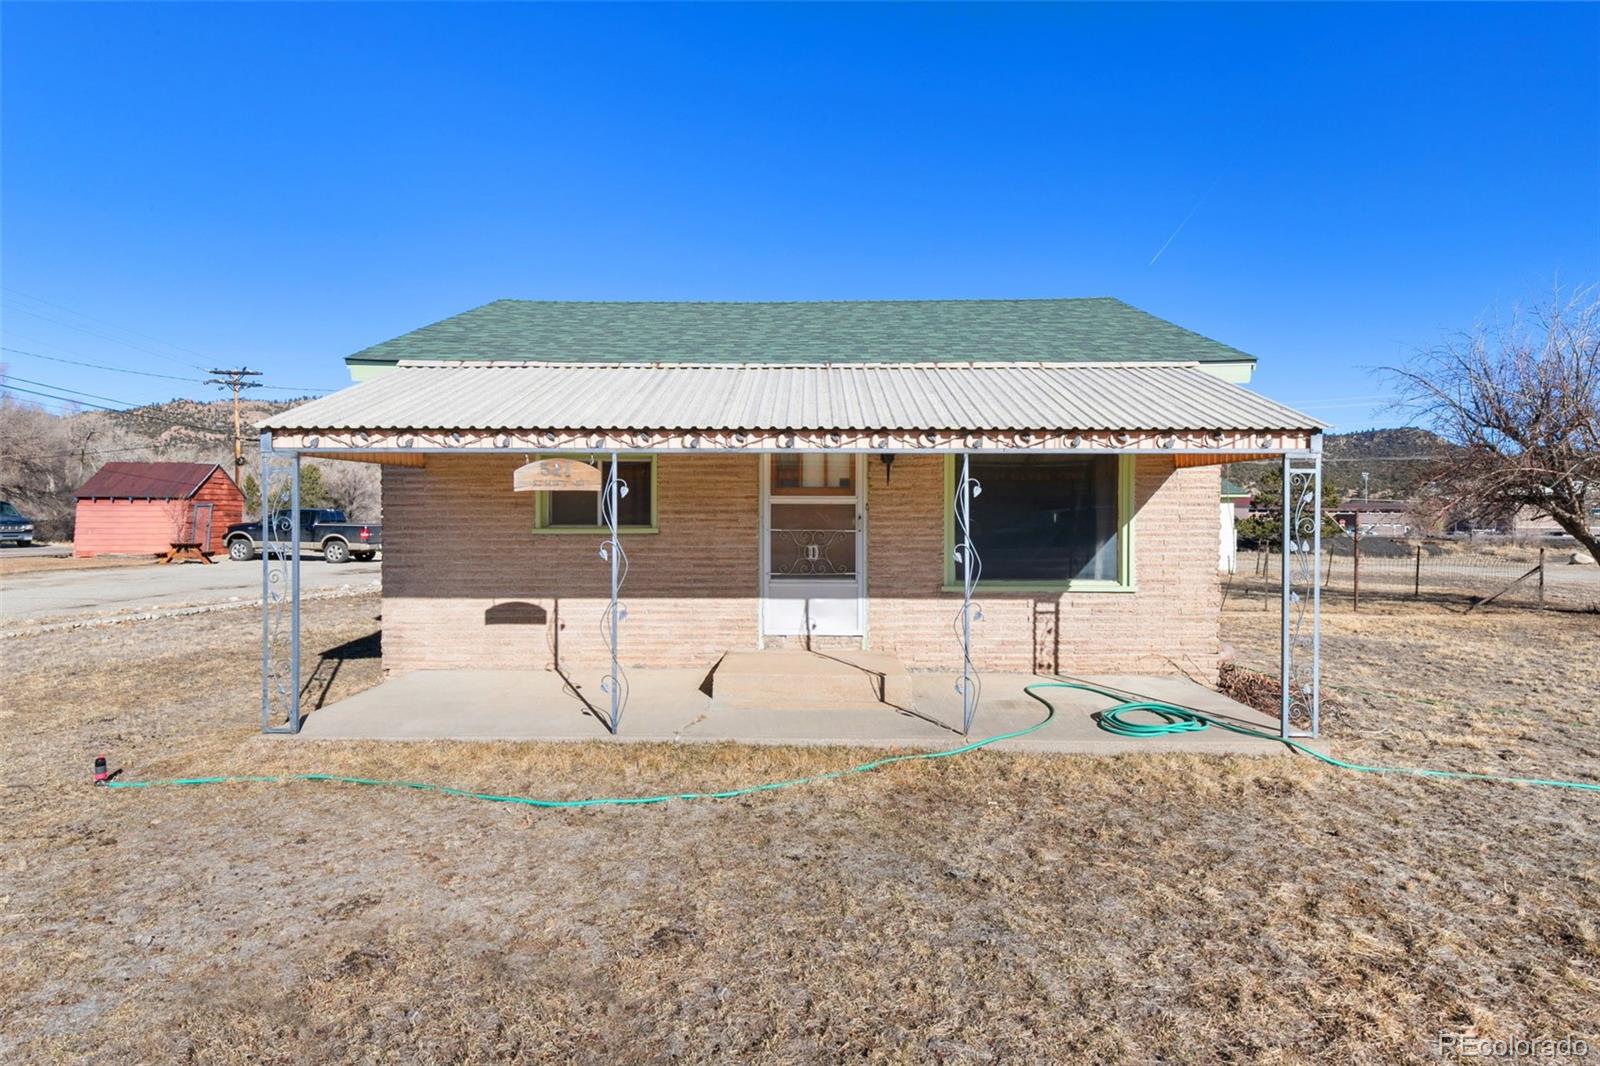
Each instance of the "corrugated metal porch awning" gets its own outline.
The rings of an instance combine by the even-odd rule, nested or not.
[[[570,363],[403,363],[384,375],[263,420],[262,429],[295,431],[522,431],[535,430],[698,431],[717,432],[790,430],[885,432],[1145,431],[1316,432],[1320,422],[1189,364],[931,364],[783,366],[775,365],[574,365]]]

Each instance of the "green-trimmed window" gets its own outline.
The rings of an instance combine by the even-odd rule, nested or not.
[[[979,581],[983,587],[1088,591],[1130,591],[1134,585],[1132,566],[1133,462],[1130,456],[1084,456],[973,454],[970,458],[971,475],[982,487],[971,508],[972,537],[979,560]],[[945,481],[946,536],[944,586],[958,589],[964,579],[962,564],[953,557],[957,531],[953,516],[954,493],[961,459],[948,456]]]
[[[656,460],[653,455],[626,455],[619,458],[619,476],[629,489],[620,501],[618,510],[619,532],[634,533],[653,533],[657,531],[657,481]],[[563,491],[541,491],[536,494],[534,533],[594,533],[602,529],[601,492]],[[587,456],[586,461],[602,470],[602,479],[609,476],[610,456]]]

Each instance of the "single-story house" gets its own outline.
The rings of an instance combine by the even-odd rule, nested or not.
[[[1395,538],[1409,536],[1422,525],[1414,517],[1416,506],[1412,501],[1369,498],[1351,498],[1343,501],[1329,513],[1342,529],[1352,533],[1359,529],[1362,536]]]
[[[225,551],[222,541],[226,526],[243,520],[245,498],[238,486],[220,465],[213,463],[163,462],[113,462],[105,464],[75,492],[74,556],[86,557],[104,554],[152,554],[166,552],[177,542],[198,543],[209,553]]]
[[[730,650],[787,648],[885,653],[912,670],[1217,675],[1221,650],[1218,568],[1220,465],[1252,457],[1320,464],[1321,423],[1247,389],[1255,357],[1111,298],[892,302],[668,303],[495,301],[348,356],[354,386],[263,420],[264,455],[342,458],[384,464],[383,666],[387,673],[449,669],[566,669],[579,664],[711,668]]]
[[[1221,481],[1219,505],[1220,534],[1218,567],[1222,573],[1234,573],[1237,565],[1237,520],[1248,516],[1251,499],[1249,490],[1224,477]]]

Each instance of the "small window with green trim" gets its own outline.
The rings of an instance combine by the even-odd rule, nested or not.
[[[592,533],[603,530],[602,489],[598,491],[541,491],[537,493],[534,533]],[[628,489],[619,502],[618,513],[619,532],[654,533],[657,528],[657,481],[655,456],[621,456],[618,465],[618,476]],[[610,457],[594,456],[587,460],[601,470],[603,486],[610,470]]]
[[[978,561],[978,579],[983,587],[1121,591],[1132,589],[1132,456],[970,455],[970,473],[982,490],[971,503],[971,534]],[[960,458],[947,459],[945,587],[959,587],[964,580],[963,563],[953,557],[957,529],[952,514]]]

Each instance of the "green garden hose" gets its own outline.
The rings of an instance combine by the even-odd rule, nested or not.
[[[977,750],[1002,741],[1026,736],[1043,728],[1055,717],[1055,707],[1041,698],[1048,711],[1041,720],[1023,729],[994,735],[944,750],[893,755],[846,768],[806,777],[766,783],[716,792],[682,792],[633,797],[600,797],[566,800],[555,800],[477,792],[433,784],[400,780],[387,780],[315,773],[258,776],[248,775],[141,781],[108,780],[104,785],[110,788],[136,788],[209,784],[308,781],[401,788],[485,801],[545,808],[563,809],[608,806],[646,806],[677,800],[734,799],[758,793],[817,783],[872,771],[900,762],[948,758]]]
[[[1553,779],[1519,777],[1408,767],[1373,766],[1344,761],[1277,734],[1240,725],[1190,709],[1155,701],[1126,701],[1098,714],[1096,718],[1100,728],[1116,735],[1133,738],[1146,738],[1199,731],[1213,725],[1231,732],[1278,742],[1328,765],[1357,772],[1407,775],[1445,779],[1482,781],[1541,786],[1600,792],[1600,784]],[[1094,693],[1122,702],[1124,697],[1116,693],[1084,683],[1057,682],[1050,684]],[[1126,716],[1138,710],[1158,715],[1160,722],[1130,721]],[[1039,686],[1027,686],[1026,691]]]
[[[317,773],[274,775],[240,775],[139,781],[114,779],[104,782],[106,788],[123,789],[241,783],[274,783],[302,781],[399,788],[483,801],[552,809],[565,809],[608,806],[648,806],[676,800],[732,799],[866,773],[900,762],[941,759],[965,754],[1003,741],[1027,736],[1047,726],[1057,714],[1054,705],[1035,690],[1061,688],[1091,692],[1119,702],[1096,716],[1099,727],[1120,737],[1145,738],[1200,731],[1213,726],[1240,734],[1278,742],[1328,765],[1353,771],[1532,785],[1600,792],[1600,784],[1401,767],[1369,766],[1343,761],[1273,733],[1242,726],[1187,708],[1152,700],[1125,700],[1121,694],[1080,682],[1054,681],[1025,685],[1023,691],[1046,707],[1046,715],[1033,725],[938,751],[893,755],[822,774],[713,792],[684,792],[632,797],[603,797],[557,800],[479,792],[434,784]],[[1155,714],[1159,722],[1130,721],[1127,716],[1135,712]]]

